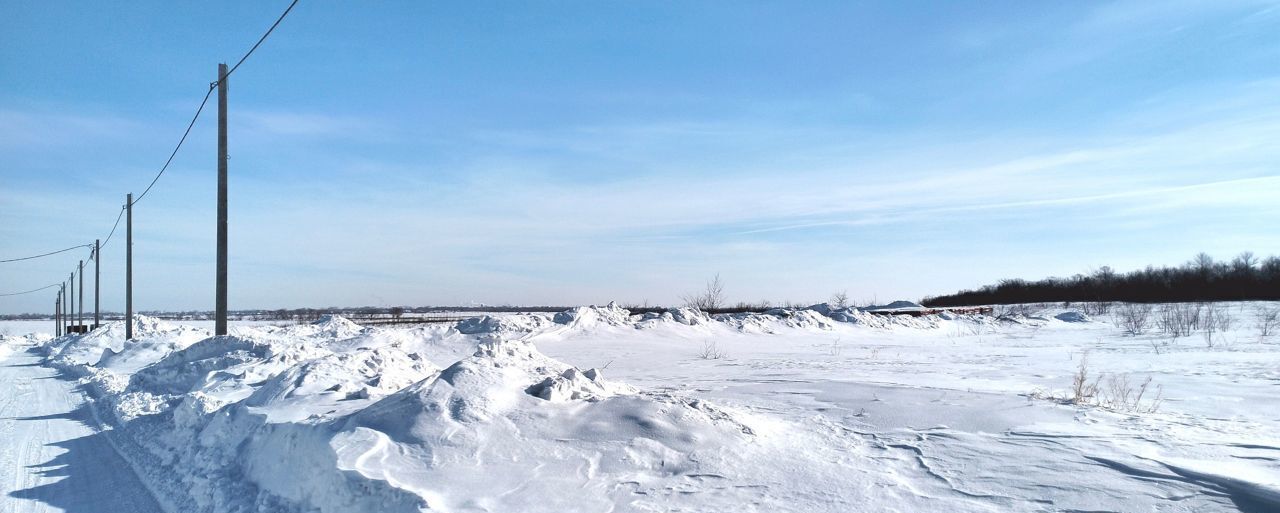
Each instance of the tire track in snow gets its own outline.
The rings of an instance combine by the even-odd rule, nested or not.
[[[0,512],[20,513],[54,511],[73,513],[120,512],[143,513],[159,513],[161,509],[133,471],[106,438],[106,434],[96,428],[88,404],[73,383],[59,378],[57,372],[40,364],[40,357],[33,353],[17,351],[0,360],[0,428],[3,432],[0,472]]]

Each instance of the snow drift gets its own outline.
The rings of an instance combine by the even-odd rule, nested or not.
[[[771,465],[790,460],[789,473],[814,473],[804,485],[786,477],[788,489],[829,490],[820,475],[836,471],[791,448],[800,435],[751,415],[668,392],[645,391],[606,379],[600,369],[579,369],[541,354],[533,343],[541,337],[590,337],[616,330],[666,329],[692,337],[717,332],[830,331],[842,325],[879,329],[938,327],[946,319],[885,316],[825,305],[755,314],[708,314],[684,307],[641,316],[612,304],[571,309],[552,316],[535,314],[467,319],[452,326],[391,330],[364,328],[335,315],[305,326],[236,328],[230,336],[211,337],[203,331],[139,317],[134,341],[124,342],[122,323],[113,323],[85,335],[66,336],[44,343],[49,363],[76,371],[98,397],[95,408],[116,444],[172,511],[536,511],[663,510],[694,505],[710,511],[757,500],[751,488],[722,490],[719,495],[691,499],[678,491],[692,483],[712,478],[770,482],[781,479]]]

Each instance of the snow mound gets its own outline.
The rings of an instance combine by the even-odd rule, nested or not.
[[[62,366],[76,365],[124,368],[118,371],[134,370],[158,360],[168,354],[209,336],[209,331],[189,326],[171,324],[152,317],[138,315],[133,318],[133,340],[125,340],[125,321],[115,321],[104,324],[86,334],[81,335],[71,334],[55,339],[48,348],[50,362]]]
[[[362,333],[365,328],[343,317],[336,315],[325,315],[308,325],[292,326],[285,329],[289,336],[300,337],[337,339],[342,339],[354,337]]]
[[[17,347],[28,346],[41,346],[54,338],[46,333],[30,333],[18,336],[4,334],[0,334],[0,358],[4,358],[13,352]]]
[[[948,318],[951,314],[927,315],[904,315],[917,311],[909,306],[901,306],[905,304],[915,304],[909,302],[899,301],[889,304],[883,309],[862,309],[853,307],[842,309],[833,308],[829,305],[816,305],[810,309],[823,313],[835,321],[880,329],[889,329],[897,327],[902,327],[918,329],[931,329],[939,327],[939,320]],[[891,305],[899,305],[901,308],[886,308]]]
[[[519,315],[495,317],[486,315],[481,317],[474,317],[462,320],[455,327],[460,333],[467,334],[509,333],[526,332],[532,332],[547,327],[551,324],[546,317],[535,315]]]
[[[779,318],[785,326],[794,328],[828,330],[833,329],[835,325],[830,318],[815,310],[796,310],[776,309],[768,312],[769,314]]]
[[[617,306],[615,302],[611,302],[607,305],[602,307],[598,306],[588,306],[578,307],[558,313],[552,318],[554,323],[577,328],[590,328],[598,326],[625,326],[630,324],[630,311]]]
[[[581,371],[576,368],[569,368],[557,376],[547,377],[541,382],[528,388],[526,392],[533,396],[546,400],[556,402],[575,400],[582,400],[595,401],[622,393],[632,393],[636,391],[628,386],[609,383],[603,380],[601,372],[594,368]]]
[[[1055,315],[1055,318],[1064,322],[1077,323],[1090,322],[1091,319],[1086,315],[1077,311],[1067,311]]]
[[[330,440],[317,440],[315,450],[336,452],[337,467],[421,498],[419,506],[437,510],[542,511],[601,510],[636,497],[619,483],[676,479],[708,471],[723,454],[734,454],[749,444],[753,432],[731,414],[700,401],[689,401],[669,396],[637,394],[628,387],[607,383],[595,370],[581,371],[546,357],[524,341],[503,341],[485,345],[476,354],[349,417]],[[329,492],[299,482],[310,489],[287,491],[290,497],[306,498]],[[502,473],[474,462],[501,460]],[[592,472],[580,473],[583,461],[592,462]],[[582,489],[586,493],[564,494],[565,489]]]
[[[194,391],[203,384],[213,373],[248,363],[259,362],[273,356],[277,351],[276,346],[269,342],[232,336],[220,336],[208,338],[172,353],[154,364],[139,371],[132,376],[129,387],[159,394],[183,394]]]
[[[636,327],[641,328],[649,328],[657,326],[663,323],[672,323],[690,326],[710,326],[716,321],[713,317],[698,309],[685,307],[671,308],[663,312],[649,312],[636,318]]]
[[[860,310],[868,312],[875,312],[925,310],[925,307],[917,303],[903,300],[899,300],[883,305],[874,305],[860,308]]]
[[[710,316],[701,310],[687,307],[680,307],[678,308],[669,309],[666,313],[670,314],[672,320],[681,324],[690,325],[703,325],[710,324],[713,320]]]
[[[379,348],[332,354],[306,361],[290,367],[266,380],[244,401],[245,405],[258,407],[269,406],[281,414],[271,416],[271,420],[299,420],[308,411],[323,411],[318,405],[361,399],[377,399],[395,392],[439,370],[436,366],[415,353],[407,353],[398,347],[379,347]],[[290,415],[297,412],[304,412],[298,415]]]
[[[419,382],[368,408],[357,416],[380,426],[388,426],[392,432],[413,431],[402,423],[412,421],[415,415],[405,415],[405,409],[441,412],[440,422],[468,423],[488,420],[505,411],[512,405],[527,397],[526,388],[548,376],[562,374],[569,366],[549,358],[536,351],[530,343],[515,341],[499,341],[483,344],[473,356],[459,361],[439,373],[436,377]]]

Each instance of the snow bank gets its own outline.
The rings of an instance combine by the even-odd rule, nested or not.
[[[746,313],[709,315],[699,310],[687,308],[676,308],[660,313],[650,313],[634,318],[632,322],[636,328],[649,329],[664,325],[680,325],[713,328],[717,326],[726,327],[745,333],[780,333],[789,329],[809,331],[830,331],[846,325],[878,329],[908,328],[913,329],[935,329],[940,327],[943,320],[968,319],[983,316],[955,316],[947,314],[919,316],[905,315],[882,315],[851,307],[841,308],[823,303],[804,308],[775,308],[762,313]],[[608,325],[626,325],[612,322]]]
[[[504,334],[527,333],[546,328],[554,324],[548,318],[540,315],[520,315],[493,317],[486,315],[487,316],[469,318],[459,322],[455,327],[461,334]]]
[[[193,327],[170,324],[155,318],[138,315],[133,320],[134,339],[126,342],[124,321],[108,322],[86,334],[80,335],[74,334],[58,338],[56,343],[48,348],[50,360],[56,364],[68,366],[114,366],[126,371],[136,370],[162,358],[171,352],[180,349],[209,336],[209,331]]]
[[[42,345],[48,343],[53,337],[47,334],[41,333],[31,333],[26,335],[16,336],[4,334],[0,336],[0,359],[4,358],[11,354],[20,348]]]
[[[338,316],[299,326],[238,328],[229,336],[210,337],[206,332],[140,318],[134,342],[123,341],[123,324],[114,323],[85,336],[67,336],[44,343],[49,363],[76,370],[98,399],[94,407],[121,451],[173,511],[483,511],[716,510],[757,500],[754,488],[731,489],[692,498],[678,492],[691,483],[714,478],[786,483],[800,497],[819,497],[831,487],[824,475],[837,471],[795,449],[797,433],[746,414],[675,394],[646,391],[606,379],[599,369],[579,369],[541,354],[532,341],[539,337],[594,337],[612,330],[664,329],[677,336],[700,337],[717,330],[770,332],[938,327],[939,317],[886,316],[825,305],[760,313],[711,315],[685,307],[638,317],[612,303],[571,309],[556,315],[481,316],[452,325],[393,330],[362,327]],[[771,465],[789,461],[785,478]]]
[[[913,303],[902,301],[898,301],[882,307],[859,308],[853,307],[840,308],[826,303],[811,306],[803,311],[818,313],[838,322],[879,329],[890,329],[898,327],[920,329],[931,329],[940,327],[939,320],[949,320],[955,317],[948,314],[917,316],[904,314],[912,312],[914,307],[923,308]],[[889,315],[889,313],[900,313],[904,315]],[[779,313],[796,312],[784,310]],[[769,311],[776,314],[779,310]],[[883,312],[878,314],[872,312]]]
[[[875,305],[859,308],[859,310],[869,312],[895,312],[918,311],[925,310],[925,307],[917,303],[903,300],[899,300],[883,305]]]
[[[137,341],[126,343],[115,325],[86,336],[68,336],[45,344],[50,363],[77,369],[98,399],[94,405],[121,451],[173,511],[419,511],[424,509],[512,511],[601,510],[619,504],[651,504],[633,509],[669,509],[664,501],[678,497],[635,499],[634,487],[665,489],[707,471],[729,474],[746,461],[757,432],[737,415],[706,403],[667,394],[651,394],[605,379],[599,369],[579,369],[541,354],[531,342],[501,338],[504,333],[634,326],[629,313],[615,305],[574,309],[557,317],[517,316],[463,321],[462,329],[380,330],[363,328],[336,317],[305,326],[238,330],[236,335],[187,340],[201,333],[145,320]],[[445,355],[467,346],[473,351],[441,369],[423,352],[446,347]],[[698,311],[676,311],[670,316],[677,325],[716,322]],[[826,318],[809,311],[798,315],[811,321]],[[90,358],[99,347],[107,352],[106,358]]]
[[[631,323],[630,312],[618,306],[613,301],[604,307],[593,306],[578,307],[558,313],[552,318],[555,323],[573,328],[584,329],[590,329],[602,326],[625,326]]]

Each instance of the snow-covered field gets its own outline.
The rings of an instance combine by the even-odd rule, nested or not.
[[[1280,337],[1261,337],[1254,314],[1275,304],[1243,303],[1222,306],[1235,322],[1214,333],[1171,338],[1154,329],[1128,336],[1107,315],[1091,319],[1059,308],[1003,319],[979,316],[888,317],[830,307],[711,317],[687,309],[636,317],[617,307],[584,307],[557,314],[478,317],[460,323],[406,328],[363,328],[340,318],[289,327],[234,325],[229,337],[210,337],[207,326],[180,326],[139,317],[131,343],[117,322],[84,336],[19,335],[39,328],[0,322],[0,366],[10,387],[0,391],[5,466],[0,511],[76,510],[58,501],[57,480],[24,476],[54,468],[90,483],[103,458],[80,455],[110,448],[136,477],[105,479],[126,494],[149,490],[159,507],[172,512],[273,511],[363,512],[368,511],[905,511],[1280,511]],[[44,397],[78,379],[86,398],[82,423],[101,444],[60,444],[54,453],[27,450],[35,436],[51,436],[21,423],[52,421],[59,412],[18,416],[25,397]],[[1072,382],[1084,368],[1083,389],[1098,388],[1079,402]],[[57,398],[45,408],[77,408],[75,398]]]

